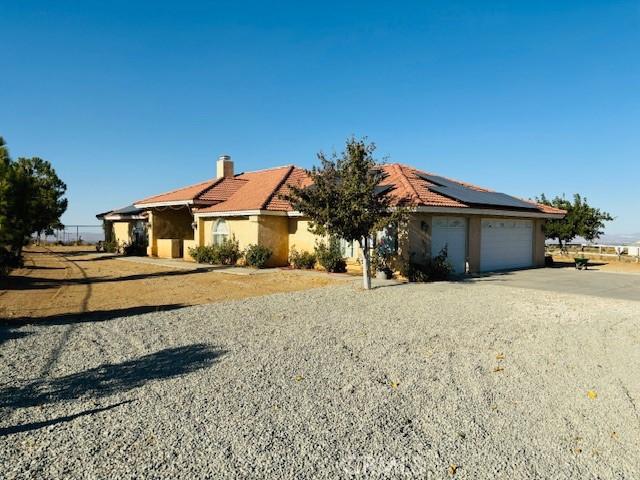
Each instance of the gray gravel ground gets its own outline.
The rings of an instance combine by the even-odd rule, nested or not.
[[[640,478],[640,303],[609,300],[480,284],[403,285],[362,292],[349,285],[86,323],[33,326],[3,331],[0,341],[0,476],[4,478],[300,478],[401,477],[438,478]]]

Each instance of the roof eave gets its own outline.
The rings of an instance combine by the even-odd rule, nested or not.
[[[189,200],[180,200],[159,202],[139,203],[134,204],[135,207],[141,209],[146,209],[158,207],[173,206],[209,206],[218,202],[214,201],[210,201],[198,200],[191,199]]]
[[[288,216],[292,212],[277,210],[254,209],[252,210],[241,210],[225,211],[203,212],[194,212],[194,218],[220,217],[247,216],[267,215],[268,216]]]
[[[502,209],[487,208],[463,206],[455,207],[421,206],[409,207],[410,211],[425,213],[454,213],[468,215],[502,216],[509,217],[531,218],[552,219],[560,219],[564,217],[564,214],[548,213],[540,211],[525,211]]]

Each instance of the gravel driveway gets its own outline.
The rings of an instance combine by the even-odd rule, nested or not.
[[[338,477],[503,478],[640,478],[640,310],[639,303],[498,286],[480,282],[393,286],[362,293],[349,285],[82,323],[52,324],[0,330],[0,478],[129,478]]]

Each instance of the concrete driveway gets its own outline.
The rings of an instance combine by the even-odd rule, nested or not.
[[[544,268],[540,269],[496,273],[465,280],[469,282],[488,282],[497,285],[556,292],[576,294],[614,299],[640,301],[640,274],[602,272],[593,270],[581,271],[569,268]]]

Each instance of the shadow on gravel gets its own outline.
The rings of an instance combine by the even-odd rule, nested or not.
[[[0,387],[0,408],[21,408],[74,400],[82,398],[98,398],[128,391],[152,381],[178,377],[210,366],[227,352],[205,344],[195,344],[187,346],[166,349],[132,360],[115,364],[106,364],[74,374],[55,378],[39,379],[18,387]]]
[[[16,331],[9,327],[4,326],[0,325],[0,345],[9,340],[22,338],[31,335],[31,332]]]
[[[67,279],[63,280],[31,276],[9,276],[1,285],[4,290],[43,290],[47,289],[58,288],[63,285],[82,285],[102,283],[122,282],[139,280],[162,277],[171,277],[189,275],[193,275],[201,273],[206,273],[209,269],[202,269],[198,270],[172,270],[149,273],[144,273],[120,276],[91,277]],[[74,260],[75,263],[80,260]]]
[[[0,319],[0,344],[5,331],[11,331],[11,329],[25,325],[47,326],[54,325],[66,325],[79,323],[108,321],[112,319],[132,316],[161,311],[167,311],[179,309],[190,305],[185,304],[164,304],[164,305],[128,307],[117,309],[92,311],[83,313],[74,313],[54,315],[39,317],[14,317],[6,319]]]
[[[110,410],[133,401],[134,400],[126,400],[109,406],[96,408],[65,416],[50,420],[28,423],[29,424],[18,425],[10,427],[0,428],[0,437],[18,433],[26,432],[50,426],[68,422],[80,417],[94,414]]]

